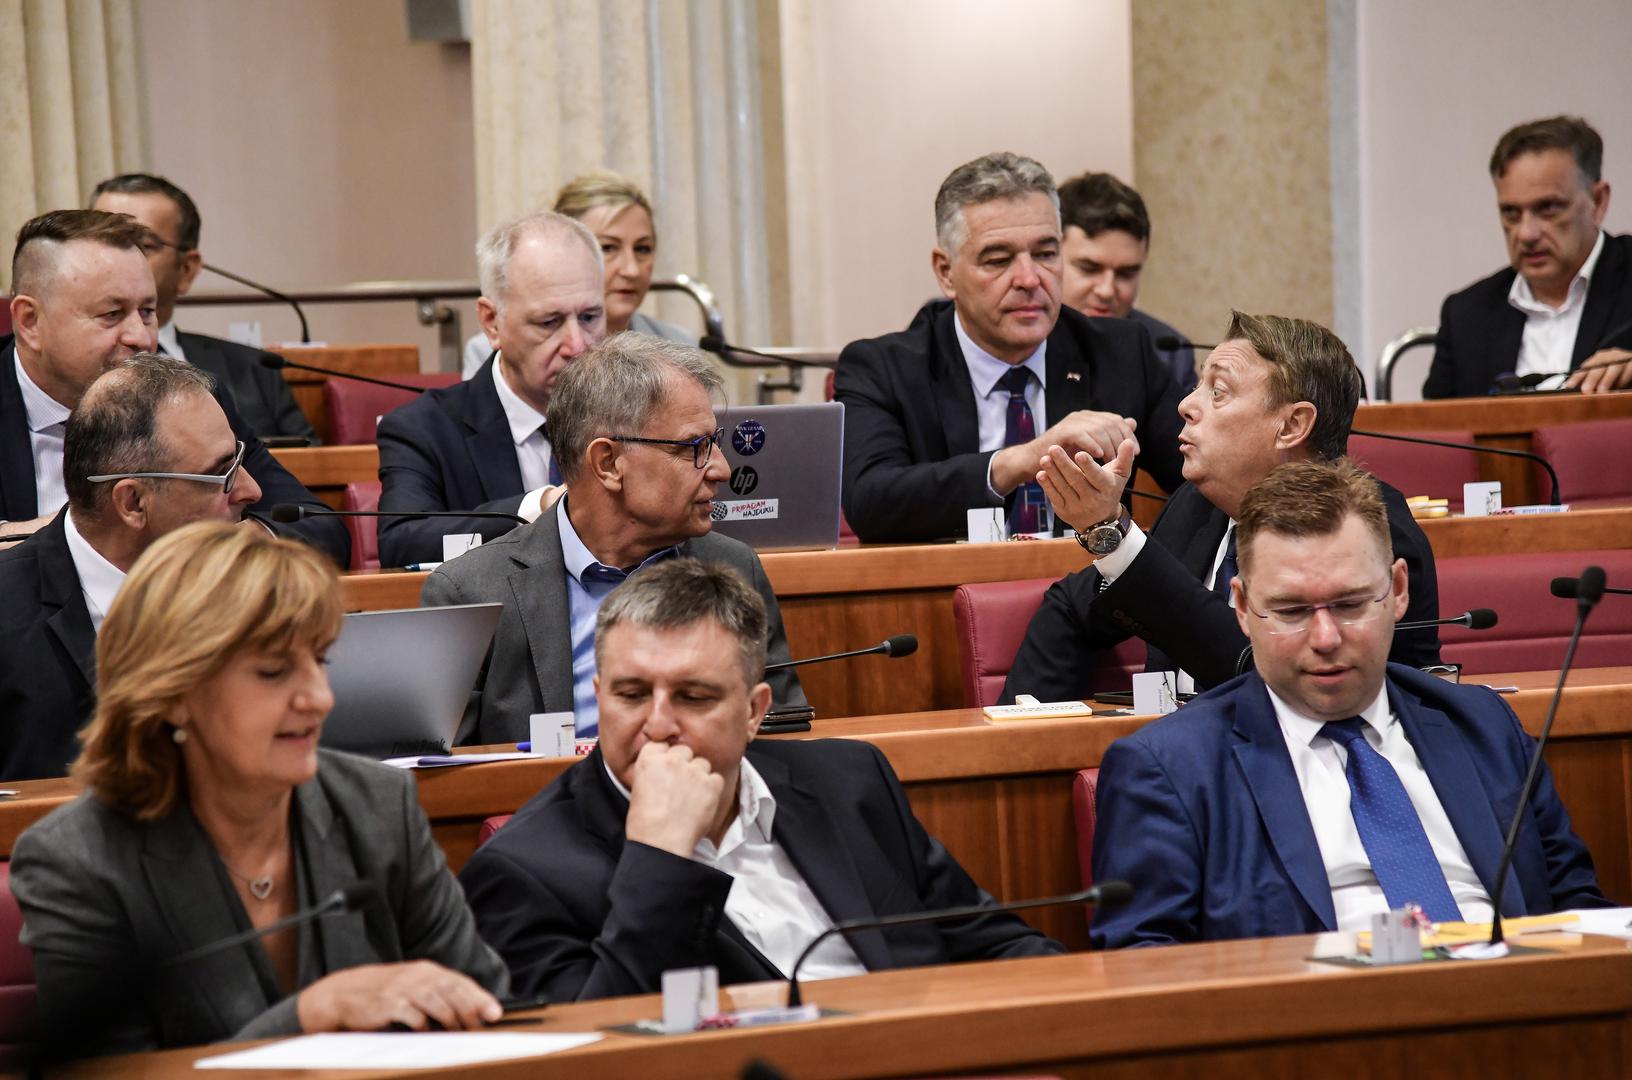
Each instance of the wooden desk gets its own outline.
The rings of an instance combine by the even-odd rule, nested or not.
[[[481,1065],[479,1075],[497,1080],[538,1076],[708,1078],[733,1077],[756,1058],[802,1080],[966,1074],[1015,1070],[1075,1077],[1199,1079],[1272,1076],[1478,1077],[1483,1076],[1632,1076],[1632,950],[1616,939],[1559,935],[1553,951],[1483,962],[1442,962],[1362,970],[1312,962],[1309,956],[1338,954],[1348,937],[1336,934],[1095,953],[887,972],[809,985],[806,998],[839,1013],[810,1023],[660,1037],[608,1033],[599,1042],[551,1057]],[[661,1016],[660,999],[650,995],[552,1007],[538,1015],[537,1031],[579,1033]],[[88,1062],[62,1075],[137,1080],[192,1076],[192,1061],[222,1053],[221,1045]],[[784,984],[761,983],[721,991],[727,1008],[758,1007],[782,1001]],[[346,1080],[406,1075],[453,1076],[454,1071],[303,1073]]]
[[[818,721],[810,737],[860,738],[879,746],[901,779],[916,813],[984,888],[1004,899],[1060,894],[1081,887],[1070,786],[1078,769],[1097,765],[1111,742],[1138,729],[1148,718],[1110,716],[993,724],[976,709]],[[1546,756],[1577,832],[1593,852],[1602,888],[1619,903],[1632,903],[1632,712],[1624,705],[1632,686],[1632,666],[1573,671]],[[475,847],[478,828],[486,817],[513,812],[573,762],[543,758],[419,772],[419,796],[453,868],[461,868]],[[16,782],[23,796],[0,802],[0,857],[7,856],[22,829],[77,793],[68,779]],[[1556,672],[1487,675],[1479,681],[1525,688],[1506,698],[1531,734],[1540,732]],[[1073,912],[1051,909],[1029,913],[1033,924],[1073,947],[1086,947],[1086,926]]]
[[[334,370],[389,379],[394,374],[417,374],[420,370],[419,349],[413,344],[364,344],[356,345],[311,347],[294,345],[277,346],[270,349],[292,361]],[[323,387],[330,377],[324,374],[285,367],[282,372],[296,402],[312,425],[318,437],[326,443],[330,440],[329,420],[324,403]],[[375,479],[372,473],[366,479]]]
[[[1472,431],[1476,444],[1505,449],[1530,450],[1532,432],[1536,427],[1600,419],[1632,417],[1632,391],[1595,395],[1520,395],[1363,405],[1358,408],[1352,425],[1355,429],[1397,433],[1438,430]],[[1518,505],[1545,501],[1549,492],[1537,489],[1531,463],[1518,459],[1479,454],[1481,479],[1502,481],[1505,505]]]

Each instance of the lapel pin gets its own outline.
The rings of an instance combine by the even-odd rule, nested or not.
[[[1066,380],[1076,382],[1081,381],[1081,373],[1073,371],[1067,371],[1065,375]]]

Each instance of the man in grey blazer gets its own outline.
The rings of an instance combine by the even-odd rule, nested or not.
[[[647,566],[679,556],[732,566],[763,596],[770,614],[768,657],[771,664],[790,658],[778,607],[760,560],[745,544],[711,533],[713,493],[730,472],[723,456],[714,452],[721,434],[714,416],[713,399],[723,385],[710,360],[695,348],[627,332],[604,341],[558,376],[546,418],[568,493],[536,520],[441,566],[429,576],[422,593],[423,606],[499,602],[505,609],[476,688],[477,698],[459,731],[459,743],[497,744],[529,738],[529,714],[573,711],[579,737],[598,734],[598,708],[595,696],[594,624],[601,601],[623,579]],[[768,676],[776,706],[807,703],[795,673],[785,668]]]

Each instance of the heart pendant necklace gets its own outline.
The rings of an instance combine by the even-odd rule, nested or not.
[[[222,862],[235,877],[244,882],[255,899],[263,901],[269,897],[273,888],[273,877],[269,874],[258,877],[252,878],[242,873],[223,859]]]

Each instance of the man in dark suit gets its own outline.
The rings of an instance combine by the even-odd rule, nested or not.
[[[11,311],[15,338],[0,339],[0,520],[0,535],[28,534],[47,524],[66,500],[62,472],[63,424],[88,385],[104,371],[155,345],[156,289],[141,245],[151,234],[125,215],[89,210],[61,210],[41,215],[22,226],[14,254]],[[263,497],[252,509],[263,512],[279,502],[323,507],[274,457],[243,423],[226,392],[217,386],[214,393],[238,440],[245,444],[244,466],[258,479]],[[318,547],[344,568],[349,562],[350,538],[338,518],[321,517],[269,528]]]
[[[1183,670],[1204,688],[1232,679],[1247,639],[1238,629],[1228,598],[1236,551],[1232,530],[1244,493],[1283,460],[1341,458],[1363,384],[1351,356],[1337,336],[1310,321],[1234,313],[1222,344],[1209,355],[1198,386],[1180,404],[1185,483],[1169,500],[1148,538],[1118,503],[1131,468],[1131,444],[1104,468],[1080,454],[1074,462],[1058,449],[1050,451],[1043,485],[1061,518],[1085,530],[1078,539],[1097,561],[1049,587],[1010,670],[1003,701],[1025,692],[1046,700],[1072,700],[1086,695],[1090,653],[1137,635],[1147,642],[1146,671]],[[1393,551],[1407,565],[1411,620],[1438,618],[1437,578],[1431,548],[1398,491],[1384,486]],[[1438,663],[1440,647],[1435,629],[1401,633],[1391,658],[1415,667]]]
[[[260,364],[264,351],[202,334],[179,333],[173,321],[177,298],[187,293],[204,265],[200,249],[201,217],[189,194],[161,176],[132,172],[104,180],[94,189],[90,208],[131,216],[153,233],[145,248],[156,286],[159,351],[207,370],[228,391],[243,421],[261,438],[286,437],[317,443],[314,429],[300,409],[281,373]]]
[[[1442,307],[1434,357],[1422,394],[1427,399],[1490,394],[1500,374],[1534,377],[1545,388],[1560,385],[1590,394],[1632,387],[1632,236],[1611,236],[1600,229],[1610,201],[1610,185],[1601,178],[1602,138],[1581,118],[1562,116],[1521,124],[1501,136],[1489,165],[1511,266],[1447,298]]]
[[[534,522],[445,563],[428,577],[421,598],[426,606],[500,601],[505,607],[478,685],[479,700],[460,732],[459,741],[491,744],[528,739],[530,714],[572,711],[581,737],[596,735],[594,614],[617,582],[673,557],[728,565],[754,586],[770,613],[769,651],[773,662],[789,659],[776,598],[755,553],[737,540],[711,533],[713,495],[730,470],[716,446],[721,436],[711,402],[723,385],[710,359],[694,348],[630,332],[611,338],[575,362],[556,382],[548,415],[552,441],[571,491]],[[769,676],[778,706],[807,704],[792,668]]]
[[[1240,514],[1239,573],[1230,587],[1238,621],[1253,643],[1255,669],[1110,746],[1101,763],[1093,863],[1095,877],[1127,879],[1135,895],[1130,906],[1095,913],[1091,934],[1095,946],[1110,947],[1367,929],[1371,916],[1415,902],[1434,921],[1489,921],[1503,844],[1534,747],[1507,704],[1485,687],[1458,686],[1386,661],[1393,628],[1408,604],[1405,566],[1390,555],[1386,514],[1374,480],[1351,465],[1299,462],[1282,465],[1247,494]],[[1607,905],[1593,869],[1544,766],[1525,815],[1503,900],[1504,917]]]
[[[729,568],[676,559],[620,586],[600,609],[596,637],[603,727],[598,749],[530,801],[467,865],[461,878],[482,936],[511,968],[513,992],[570,1000],[655,992],[665,970],[714,964],[723,983],[786,978],[803,948],[838,921],[987,903],[991,900],[916,820],[890,767],[875,747],[847,740],[753,742],[772,695],[764,680],[766,617],[760,598]],[[1061,948],[1012,915],[995,914],[963,921],[832,937],[813,953],[798,974],[818,978],[954,961],[1050,954]]]
[[[256,479],[242,465],[235,436],[214,396],[210,376],[176,360],[142,354],[93,381],[66,424],[64,454],[68,507],[22,544],[0,553],[0,714],[0,778],[10,780],[62,775],[79,751],[76,736],[94,708],[95,634],[131,566],[155,539],[191,521],[219,518],[237,520],[261,495]],[[192,479],[138,475],[158,472]]]
[[[841,353],[835,378],[835,398],[846,405],[844,508],[848,523],[864,541],[922,541],[963,536],[969,509],[1005,506],[1010,532],[1048,531],[1050,514],[1035,480],[1043,452],[1054,443],[1107,459],[1124,438],[1135,437],[1139,465],[1168,491],[1180,483],[1176,384],[1142,327],[1122,320],[1092,320],[1060,307],[1061,245],[1059,203],[1052,179],[1040,163],[1000,152],[958,167],[942,185],[936,200],[937,240],[931,263],[946,299],[925,306],[905,331],[851,344]]]
[[[471,379],[454,386],[430,391],[385,416],[378,427],[382,511],[475,511],[505,513],[536,521],[558,492],[562,473],[543,423],[556,380],[571,362],[602,339],[606,327],[599,243],[582,223],[552,212],[538,212],[494,227],[476,247],[483,294],[477,310],[495,353]],[[387,567],[442,560],[445,534],[479,534],[488,541],[514,528],[514,523],[491,519],[419,519],[381,518],[379,537],[381,563]]]

